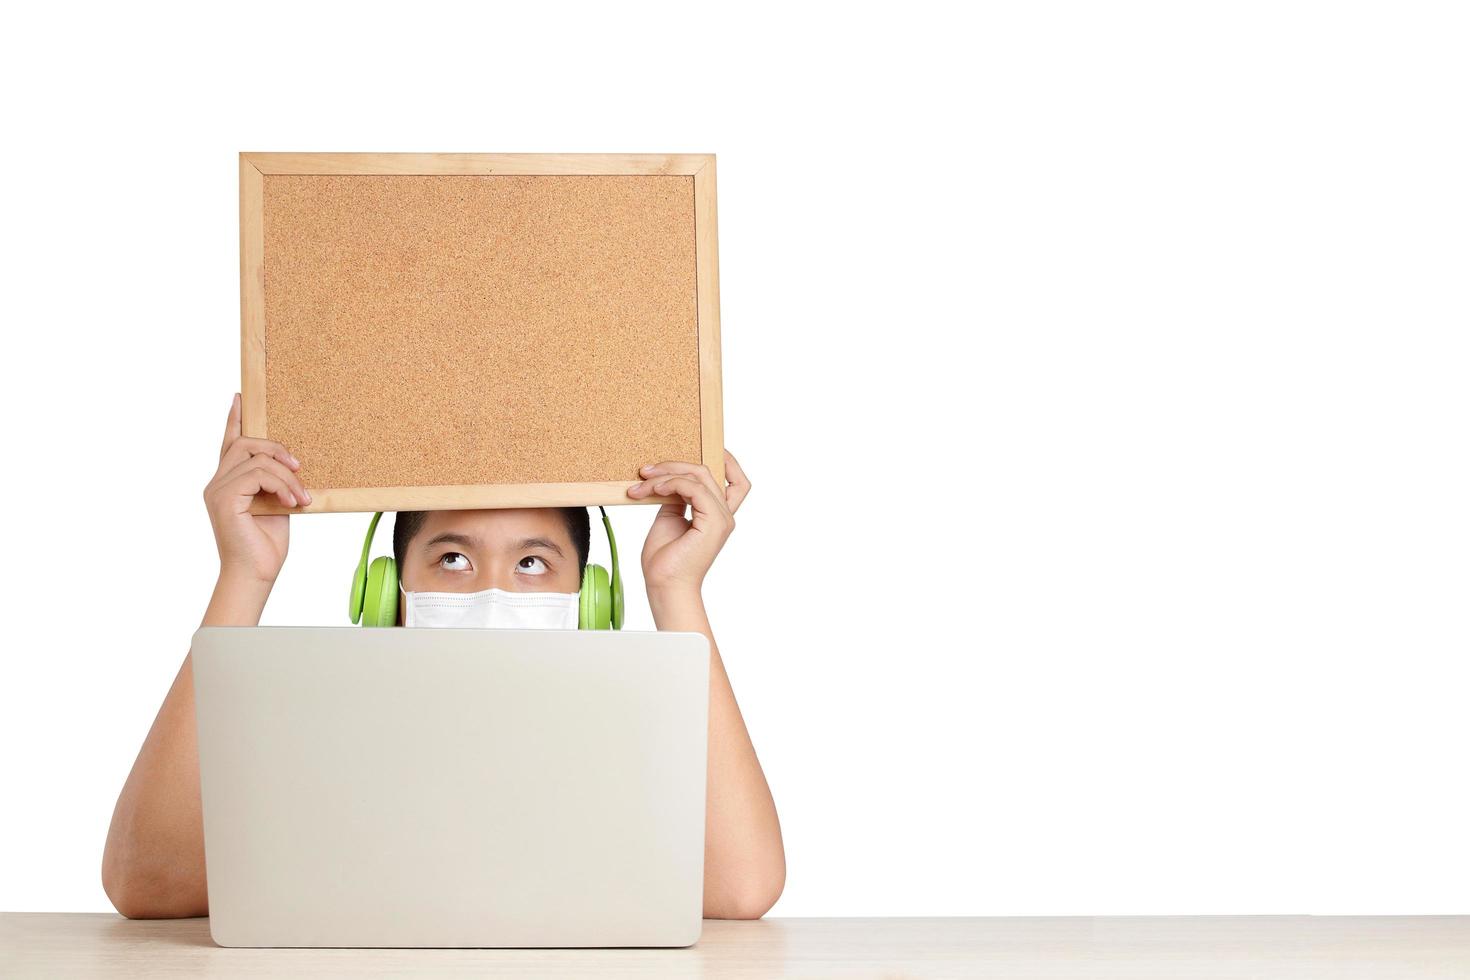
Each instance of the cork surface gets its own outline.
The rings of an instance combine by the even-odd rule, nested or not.
[[[387,487],[637,480],[639,466],[666,458],[702,462],[693,183],[689,176],[343,176],[266,174],[263,205],[267,437],[284,443],[300,460],[307,487]]]

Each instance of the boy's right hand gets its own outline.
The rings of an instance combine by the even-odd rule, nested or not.
[[[248,510],[256,493],[272,493],[288,508],[310,503],[311,497],[295,473],[301,465],[280,443],[241,436],[241,400],[237,392],[230,409],[217,472],[203,493],[211,520],[221,563],[221,578],[231,577],[273,584],[283,565],[287,553],[289,515],[252,515]]]

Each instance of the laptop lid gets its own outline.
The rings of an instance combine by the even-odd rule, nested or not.
[[[710,646],[705,635],[691,632],[263,627],[202,627],[192,646],[211,933],[222,946],[453,947],[688,946],[701,932]]]

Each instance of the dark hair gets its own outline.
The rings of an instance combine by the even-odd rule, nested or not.
[[[579,583],[588,561],[590,550],[590,516],[587,507],[550,508],[561,512],[578,557],[578,579]],[[409,543],[423,526],[428,512],[420,511],[396,512],[393,533],[393,553],[401,576]]]

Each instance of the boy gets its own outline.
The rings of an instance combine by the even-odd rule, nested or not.
[[[641,552],[647,594],[658,630],[700,631],[711,639],[711,654],[704,908],[706,918],[759,918],[773,905],[784,887],[784,850],[775,807],[733,695],[704,610],[700,590],[704,576],[734,526],[733,514],[751,487],[734,457],[725,453],[729,486],[721,489],[705,466],[673,461],[643,467],[643,480],[627,490],[631,499],[666,493],[681,496],[686,503],[662,505]],[[131,919],[208,915],[191,659],[186,655],[118,799],[101,864],[104,889],[118,911]],[[588,516],[585,507],[403,513],[396,518],[395,548],[404,592],[474,592],[494,588],[506,591],[576,593],[587,558]],[[256,492],[274,493],[288,508],[310,503],[310,494],[295,474],[300,465],[280,443],[241,437],[239,394],[230,409],[218,470],[204,493],[220,557],[219,579],[201,625],[255,626],[287,554],[289,515],[252,516],[247,509]]]

